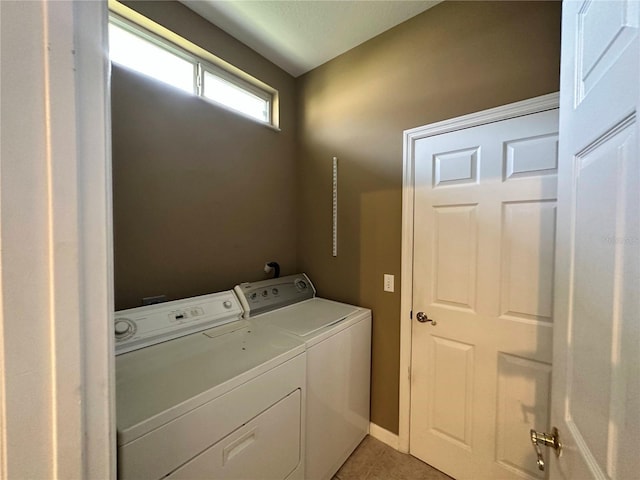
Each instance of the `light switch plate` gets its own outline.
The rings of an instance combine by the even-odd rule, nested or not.
[[[384,291],[389,292],[394,292],[394,275],[388,274],[384,274]]]

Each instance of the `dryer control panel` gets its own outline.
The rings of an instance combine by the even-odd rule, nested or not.
[[[129,309],[115,312],[114,322],[115,342],[116,355],[148,346],[238,320],[242,318],[242,309],[239,301],[232,290],[195,297]]]
[[[309,299],[315,297],[316,291],[306,274],[300,273],[301,274],[292,275],[255,282],[248,282],[242,283],[234,287],[234,290],[238,296],[245,312],[245,317],[250,317]]]

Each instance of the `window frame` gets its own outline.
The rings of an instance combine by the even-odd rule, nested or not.
[[[268,127],[280,131],[278,123],[279,116],[278,111],[279,98],[278,91],[245,72],[230,64],[147,18],[116,2],[110,2],[109,23],[114,25],[187,61],[193,65],[193,89],[192,94],[214,105]],[[206,72],[264,101],[266,105],[267,119],[259,118],[235,108],[231,105],[225,104],[204,96],[205,81],[203,77]],[[191,48],[187,49],[178,44],[173,40],[177,40]],[[144,19],[145,26],[136,20]],[[117,12],[113,7],[112,3],[118,5]],[[198,50],[199,55],[189,50]],[[209,58],[205,60],[203,53]],[[155,27],[152,31],[148,26]],[[172,38],[166,38],[170,34]]]

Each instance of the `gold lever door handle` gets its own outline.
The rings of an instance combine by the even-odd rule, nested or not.
[[[559,457],[562,451],[562,445],[559,439],[559,434],[557,428],[553,427],[551,434],[538,432],[532,429],[530,431],[530,438],[537,455],[537,465],[540,471],[545,471],[545,463],[540,446],[548,446],[553,448],[557,457]]]

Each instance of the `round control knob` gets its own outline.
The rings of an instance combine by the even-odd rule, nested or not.
[[[276,295],[280,292],[279,291],[277,288],[273,288],[272,290],[272,294],[275,295]]]
[[[268,291],[266,290],[265,290],[262,292],[262,296],[265,297],[269,296],[268,295]]]
[[[124,321],[120,320],[122,321],[116,321],[115,324],[115,334],[120,336],[124,335],[130,331],[132,327],[131,326],[129,322]]]
[[[300,279],[298,279],[294,282],[296,287],[300,292],[301,292],[307,289],[307,284],[304,280]]]
[[[229,309],[232,307],[232,302],[228,300],[226,301],[224,301],[223,304],[224,308]]]

